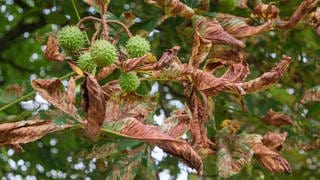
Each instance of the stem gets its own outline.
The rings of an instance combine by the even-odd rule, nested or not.
[[[36,91],[33,91],[29,93],[24,95],[17,99],[13,101],[8,104],[5,105],[0,108],[0,112],[8,108],[21,101],[25,99],[30,97],[36,93]],[[75,74],[75,72],[70,72],[72,73],[69,73],[59,78],[61,80],[69,77]]]
[[[81,20],[77,7],[75,1],[77,0],[72,0],[72,4],[77,17],[80,22],[80,18]],[[87,33],[85,31],[85,36],[88,43],[90,43]]]
[[[106,9],[104,4],[102,0],[101,3],[101,19],[102,29],[102,33],[103,39],[108,40],[109,40],[109,36],[108,27],[106,20],[105,13],[106,13]],[[106,6],[108,6],[107,4]]]
[[[35,91],[33,91],[29,93],[24,95],[25,96],[22,96],[19,98],[13,101],[8,104],[5,105],[0,108],[0,112],[6,109],[19,102],[35,94]]]

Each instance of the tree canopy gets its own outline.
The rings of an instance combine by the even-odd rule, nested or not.
[[[0,4],[0,158],[0,175],[5,179],[80,179],[84,178],[99,179],[166,179],[170,178],[191,179],[239,178],[266,179],[317,179],[320,175],[320,60],[320,9],[318,0],[302,0],[298,1],[278,0],[134,0],[91,0],[51,1],[29,0],[2,0]]]

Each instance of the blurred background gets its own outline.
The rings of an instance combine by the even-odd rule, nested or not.
[[[230,179],[320,179],[320,154],[319,147],[309,151],[300,147],[304,145],[316,146],[316,141],[320,139],[320,102],[312,102],[303,105],[300,101],[305,91],[311,89],[317,90],[320,86],[320,38],[307,22],[303,21],[290,30],[277,30],[252,37],[246,40],[245,56],[250,66],[251,73],[248,79],[252,79],[271,69],[281,58],[283,54],[293,57],[288,73],[276,85],[265,91],[259,93],[247,95],[243,98],[246,108],[242,107],[238,99],[227,94],[218,95],[215,99],[215,121],[218,126],[225,119],[236,119],[244,122],[243,132],[263,134],[269,131],[276,132],[289,132],[282,154],[290,163],[292,167],[292,173],[288,175],[269,174],[258,164],[254,162],[247,167],[238,175]],[[142,144],[141,142],[115,137],[111,137],[95,142],[86,137],[82,131],[76,130],[48,135],[44,138],[35,142],[23,145],[24,152],[20,153],[9,147],[1,147],[0,152],[0,176],[4,179],[107,179],[113,177],[114,163],[120,171],[133,161],[139,162],[159,174],[160,179],[199,179],[193,171],[175,158],[164,153],[160,148],[151,146],[137,156],[123,155],[123,151]],[[43,53],[46,40],[50,33],[54,33],[64,26],[76,24],[78,20],[77,11],[80,17],[91,15],[98,16],[96,10],[80,0],[65,1],[51,0],[0,0],[0,107],[32,91],[29,81],[39,78],[60,77],[72,71],[66,63],[56,63],[45,60]],[[135,34],[145,35],[152,44],[152,52],[159,58],[164,51],[175,45],[181,46],[179,56],[183,62],[188,62],[192,45],[192,31],[185,28],[188,23],[185,19],[172,17],[159,24],[159,20],[164,14],[161,9],[147,4],[140,0],[111,1],[108,18],[122,20],[126,17],[132,21],[131,31]],[[158,108],[154,116],[154,124],[161,124],[166,117],[174,110],[184,107],[185,101],[181,84],[170,82],[143,82],[138,90],[140,94],[159,94]],[[36,113],[46,119],[46,111],[53,107],[38,95],[35,95],[0,112],[0,123],[11,122],[30,119]],[[295,122],[295,126],[277,128],[263,124],[261,119],[270,108],[290,115]],[[236,7],[223,7],[216,1],[212,1],[211,12],[224,12],[249,18],[252,10],[249,3],[249,8],[243,9]],[[302,1],[274,0],[275,4],[280,7],[280,17],[289,17]],[[210,156],[204,160],[204,176],[200,179],[217,179],[216,156]],[[144,169],[138,168],[134,170],[138,179],[146,176]],[[199,2],[195,0],[185,0],[184,2],[191,7],[197,8]],[[208,123],[208,136],[213,137],[215,133]],[[150,151],[154,160],[150,167],[147,155]],[[118,26],[111,26],[111,35],[116,35]],[[120,38],[120,44],[126,42],[127,38],[124,34]],[[57,116],[58,120],[64,116]]]

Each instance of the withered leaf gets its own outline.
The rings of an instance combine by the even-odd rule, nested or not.
[[[261,3],[255,7],[253,13],[254,16],[259,18],[263,18],[265,21],[274,19],[278,17],[279,15],[279,10],[276,6],[272,4],[267,4]]]
[[[76,65],[76,63],[70,60],[67,61],[67,62],[71,69],[77,74],[81,76],[84,76],[84,72]]]
[[[279,127],[285,125],[294,125],[294,123],[290,117],[290,116],[287,115],[280,112],[276,112],[271,109],[267,112],[267,113],[263,119],[263,122],[267,124],[272,125]]]
[[[257,143],[253,145],[254,156],[262,166],[268,170],[268,171],[273,172],[281,173],[286,172],[284,173],[289,173],[291,172],[291,168],[290,165],[287,160],[281,157],[277,152],[273,151],[261,143]]]
[[[145,55],[144,56],[130,59],[125,60],[127,61],[120,62],[122,63],[121,65],[124,72],[128,72],[133,70],[137,68],[140,65],[148,61],[148,58],[152,55],[149,53]]]
[[[180,158],[185,162],[191,167],[196,169],[201,176],[203,170],[203,166],[202,161],[200,157],[192,148],[188,143],[184,141],[180,141],[168,135],[161,133],[159,129],[155,126],[151,126],[145,125],[139,121],[134,118],[128,118],[124,119],[125,125],[124,124],[120,132],[120,133],[124,134],[133,138],[157,145],[164,150],[164,151]]]
[[[58,42],[56,38],[52,35],[50,35],[47,42],[45,52],[45,57],[49,60],[61,62],[63,62],[66,57],[65,55],[60,53],[59,50]]]
[[[6,123],[0,124],[0,146],[8,145],[13,144],[24,144],[30,142],[35,141],[41,138],[45,135],[53,132],[63,130],[72,126],[73,125],[64,125],[58,126],[54,124],[51,120],[44,121],[40,120],[30,120],[28,121],[23,121],[11,123]]]
[[[115,67],[106,67],[102,68],[98,74],[96,76],[97,81],[99,81],[105,78],[112,73],[115,69]]]
[[[198,90],[204,92],[207,96],[212,96],[216,95],[221,92],[229,92],[242,95],[246,92],[238,85],[226,79],[222,78],[217,78],[210,73],[199,70],[198,70],[194,73],[193,80],[194,84],[197,89]]]
[[[224,29],[227,32],[234,37],[239,38],[243,38],[252,36],[268,31],[272,29],[272,22],[270,21],[258,26],[251,26],[246,23],[242,18],[239,18],[235,16],[217,16],[217,19],[218,21]]]
[[[205,17],[199,16],[194,16],[193,23],[195,27],[196,32],[199,33],[199,34],[202,39],[202,41],[208,42],[212,42],[216,44],[222,44],[243,47],[245,46],[243,42],[235,38],[225,31],[216,19],[206,19]]]
[[[165,10],[166,15],[171,16],[175,16],[192,17],[194,14],[194,10],[178,0],[145,0],[146,3],[159,6]]]
[[[237,64],[234,64],[230,65],[228,69],[221,77],[222,78],[228,80],[228,81],[236,83],[237,82],[241,82],[245,81],[246,78],[250,72],[249,67],[249,65],[245,62],[241,62]]]
[[[179,52],[180,48],[179,46],[175,46],[165,52],[163,54],[159,60],[159,61],[155,63],[154,68],[155,70],[159,70],[163,68],[169,67],[172,63],[176,62],[177,64],[181,64],[181,63],[177,55],[178,55],[178,50]]]
[[[139,96],[134,93],[129,93],[131,94],[116,94],[111,97],[110,98],[107,102],[106,107],[106,112],[105,121],[115,121],[129,117],[133,117],[141,121],[148,117],[148,114],[153,112],[155,110],[156,102],[155,97],[145,97]]]
[[[193,92],[189,98],[188,99],[187,103],[192,115],[192,120],[190,124],[190,130],[192,137],[192,145],[198,148],[207,148],[211,146],[212,142],[208,139],[207,135],[207,131],[205,126],[205,122],[206,122],[208,117],[206,109],[207,108],[207,104],[206,99],[202,102],[198,96],[197,98],[196,92],[194,89]]]
[[[305,92],[302,99],[301,98],[301,102],[305,104],[305,103],[312,102],[319,102],[320,100],[320,88],[313,88],[315,89],[310,89],[306,91]]]
[[[288,133],[286,132],[282,133],[278,133],[268,132],[263,137],[262,141],[263,145],[264,145],[272,150],[276,150],[278,151],[282,149],[282,145],[284,142],[286,138]]]
[[[87,114],[87,121],[85,127],[86,132],[90,137],[94,137],[98,135],[100,131],[102,125],[104,121],[106,110],[105,112],[106,108],[105,98],[103,90],[97,81],[93,76],[93,75],[90,74],[86,76],[86,79],[82,87],[83,89],[83,109]]]
[[[182,109],[174,112],[173,115],[166,119],[162,125],[160,126],[161,130],[161,132],[170,136],[174,138],[178,138],[180,137],[190,129],[190,123],[192,119],[192,117],[188,109]]]
[[[251,93],[261,91],[266,89],[278,81],[285,73],[288,68],[288,66],[291,61],[291,57],[283,55],[282,60],[278,63],[276,67],[272,68],[270,72],[267,72],[265,73],[261,76],[255,79],[248,82],[238,83],[234,84],[238,86],[239,86],[247,93]]]
[[[218,63],[220,63],[224,65],[236,64],[241,62],[244,60],[243,53],[244,52],[232,50],[227,50],[223,47],[215,46],[214,47],[211,51],[212,51],[208,57],[206,64],[207,65]]]
[[[112,81],[111,81],[102,86],[103,92],[104,90],[105,99],[108,100],[117,93],[120,93],[121,91],[120,85],[119,84],[119,80],[114,80]]]
[[[31,84],[34,89],[46,100],[65,113],[71,116],[80,122],[82,122],[82,119],[77,112],[77,110],[74,104],[74,93],[75,84],[73,78],[71,78],[68,85],[69,89],[65,92],[61,90],[61,86],[62,84],[60,80],[56,78],[52,79],[45,80],[41,79],[33,80]]]
[[[292,16],[291,16],[289,20],[277,20],[276,23],[276,27],[279,28],[286,29],[291,28],[294,26],[302,19],[306,16],[307,16],[310,11],[317,6],[318,0],[304,0],[297,9]]]
[[[227,133],[226,129],[224,129],[219,131],[218,156],[217,163],[219,176],[226,178],[233,175],[238,174],[247,163],[252,159],[253,155],[253,151],[251,148],[249,143],[248,143],[246,138],[242,135],[237,136]]]

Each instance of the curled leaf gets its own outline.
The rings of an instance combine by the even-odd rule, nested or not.
[[[278,81],[285,73],[291,60],[291,57],[287,56],[283,56],[281,61],[278,63],[276,67],[272,68],[270,72],[267,72],[258,78],[255,79],[248,82],[241,83],[235,84],[241,87],[247,93],[251,93],[261,91],[268,88],[269,87]]]
[[[249,67],[249,65],[245,62],[241,62],[237,64],[234,64],[230,65],[226,72],[220,77],[224,79],[225,79],[231,82],[243,82],[247,77],[250,72]]]
[[[99,81],[105,78],[112,73],[115,69],[114,67],[106,67],[102,68],[98,74],[96,76],[97,81]]]
[[[241,62],[244,60],[243,53],[240,51],[231,50],[227,50],[224,48],[218,47],[214,47],[212,50],[211,54],[208,57],[206,64],[206,66],[213,66],[216,64],[221,64],[225,65],[236,64]]]
[[[83,111],[87,113],[87,121],[85,126],[85,130],[87,134],[91,137],[95,137],[100,131],[102,125],[104,121],[106,110],[105,112],[106,107],[104,93],[102,89],[96,79],[90,74],[86,76],[86,79],[82,87],[83,89],[83,100],[82,104],[83,108]]]
[[[192,148],[187,142],[183,141],[179,141],[172,137],[168,135],[162,133],[158,130],[156,126],[151,126],[145,125],[139,121],[134,118],[128,118],[124,120],[125,125],[121,129],[120,133],[124,134],[132,138],[145,141],[146,142],[154,144],[158,146],[164,150],[164,151],[180,158],[185,162],[191,167],[196,169],[201,176],[203,170],[203,166],[202,161],[200,157]]]
[[[217,164],[218,168],[218,173],[220,177],[226,178],[239,173],[245,165],[249,163],[253,156],[253,151],[250,146],[246,139],[243,135],[237,136],[231,135],[226,131],[225,130],[227,129],[224,129],[219,132],[218,154]]]
[[[188,109],[181,109],[183,110],[178,110],[174,112],[172,116],[165,120],[163,124],[161,126],[161,132],[162,132],[172,137],[177,138],[178,138],[185,134],[190,128],[190,123],[192,119],[190,112],[189,113]]]
[[[166,15],[171,16],[179,16],[191,18],[194,14],[194,10],[178,0],[145,0],[146,3],[159,6],[165,10]]]
[[[274,19],[278,17],[279,15],[279,10],[275,5],[271,4],[265,4],[261,3],[255,7],[253,13],[253,15],[257,18],[261,18],[265,20],[265,21]]]
[[[35,141],[41,138],[46,134],[58,131],[63,130],[72,126],[73,125],[66,125],[58,126],[54,124],[51,120],[44,121],[40,120],[30,120],[28,121],[23,121],[11,123],[4,123],[0,125],[0,146],[8,145],[13,144],[24,144],[30,142]]]
[[[148,54],[144,55],[145,56],[129,59],[127,60],[122,62],[122,65],[121,65],[124,72],[128,72],[133,70],[145,62],[147,62],[148,59],[151,54]]]
[[[248,25],[246,21],[241,18],[239,18],[235,16],[217,16],[217,19],[218,21],[224,29],[227,32],[234,37],[239,38],[243,38],[248,37],[262,33],[268,31],[272,29],[272,22],[270,21],[258,26],[252,26]]]
[[[45,52],[45,57],[49,60],[61,62],[63,62],[66,57],[65,55],[60,53],[59,50],[58,42],[56,38],[52,35],[50,35],[47,42]]]
[[[106,107],[106,112],[105,121],[115,121],[129,117],[133,117],[137,119],[142,121],[147,118],[149,113],[151,113],[155,110],[156,102],[155,97],[145,97],[139,96],[133,93],[129,93],[131,94],[123,95],[125,94],[116,95],[116,94],[110,98],[107,102]]]
[[[263,119],[263,122],[267,123],[265,124],[273,125],[279,127],[285,125],[293,125],[294,123],[290,117],[290,116],[284,114],[280,112],[274,112],[271,108],[267,113]]]
[[[31,84],[34,89],[46,100],[65,113],[71,116],[80,122],[82,122],[82,119],[77,112],[77,110],[75,106],[74,95],[75,83],[72,77],[71,79],[70,79],[67,92],[63,92],[61,89],[62,84],[60,80],[56,78],[52,79],[46,80],[41,79],[33,80]]]
[[[245,46],[243,42],[235,38],[225,31],[216,19],[206,19],[205,17],[199,16],[194,16],[193,23],[196,31],[202,39],[202,41],[208,42],[206,43],[212,42],[216,44],[222,44],[243,47]]]
[[[310,11],[314,8],[315,8],[318,2],[318,0],[304,0],[297,9],[294,13],[290,18],[289,20],[280,20],[276,21],[276,26],[277,28],[286,29],[291,28],[294,26],[302,19],[306,16],[307,16]]]
[[[253,145],[254,156],[262,166],[271,172],[282,173],[289,173],[291,172],[291,168],[290,165],[287,160],[281,157],[277,152],[273,151],[261,143],[258,143]]]
[[[218,93],[225,92],[229,92],[237,94],[241,94],[241,95],[245,94],[245,91],[240,86],[235,83],[233,83],[230,81],[226,79],[222,78],[217,78],[215,77],[210,73],[199,70],[198,70],[194,73],[193,80],[193,81],[197,90],[204,92],[206,95],[211,96],[217,95]]]
[[[267,132],[263,137],[262,141],[263,145],[264,145],[272,150],[276,150],[278,151],[282,149],[282,145],[284,142],[286,138],[288,133],[287,132],[281,133],[277,133]]]
[[[313,88],[315,89],[310,89],[306,91],[305,92],[301,101],[301,102],[305,104],[305,103],[312,102],[319,102],[320,100],[320,88]]]

